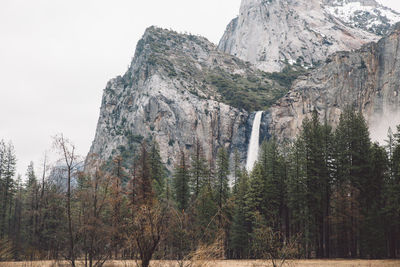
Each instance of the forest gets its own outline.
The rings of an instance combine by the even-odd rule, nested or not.
[[[169,174],[165,168],[156,142],[143,142],[125,159],[126,153],[114,157],[107,162],[101,162],[95,154],[87,157],[84,168],[76,155],[74,145],[61,135],[55,137],[54,143],[63,161],[49,170],[43,161],[43,173],[36,173],[32,162],[29,166],[24,177],[15,177],[16,167],[15,151],[11,143],[0,142],[0,261],[15,260],[64,259],[75,267],[77,261],[84,261],[86,266],[101,266],[110,259],[139,259],[142,266],[148,266],[151,259],[175,260],[179,262],[205,258],[234,259],[345,258],[398,258],[400,254],[400,126],[395,132],[389,131],[385,144],[380,145],[371,141],[367,124],[363,116],[348,107],[342,114],[338,125],[334,130],[327,122],[322,124],[317,111],[303,122],[301,133],[291,142],[279,142],[272,138],[261,143],[258,161],[249,174],[240,163],[239,154],[234,151],[233,167],[229,163],[229,151],[221,146],[215,161],[207,159],[199,143],[190,151],[182,151],[173,173]]]

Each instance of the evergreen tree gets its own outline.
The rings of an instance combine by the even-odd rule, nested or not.
[[[234,152],[234,156],[233,177],[233,193],[237,193],[239,181],[239,177],[240,178],[242,174],[241,171],[240,160],[240,156],[238,150],[235,150]]]
[[[328,166],[329,156],[324,153],[329,153],[329,130],[330,129],[324,129],[323,125],[320,123],[317,111],[314,109],[311,120],[306,119],[303,123],[302,134],[302,139],[304,140],[306,161],[306,178],[305,182],[306,186],[306,202],[309,215],[307,222],[308,226],[307,227],[310,234],[309,239],[312,249],[316,251],[317,257],[321,257],[326,256],[327,252],[323,249],[329,242],[328,240],[324,240],[326,223],[328,215],[326,211],[329,206],[330,184],[330,175]],[[327,138],[324,137],[326,133]]]
[[[264,200],[265,184],[263,180],[262,171],[262,166],[258,161],[254,166],[249,178],[249,187],[246,194],[245,198],[246,206],[246,210],[247,216],[251,222],[255,221],[257,214],[266,214],[266,208],[264,204]],[[249,226],[252,227],[252,224]]]
[[[22,212],[23,208],[23,191],[22,180],[19,174],[15,184],[16,188],[16,193],[13,205],[14,205],[13,210],[12,220],[10,232],[10,236],[12,237],[13,246],[14,250],[14,259],[20,260],[23,253],[23,249],[22,244],[26,243],[22,231],[25,228],[22,224],[23,216]]]
[[[197,140],[191,158],[191,170],[190,168],[191,179],[190,181],[191,191],[196,199],[197,198],[199,194],[209,175],[208,170],[206,158],[205,158],[203,150],[199,141]]]
[[[306,241],[305,236],[309,236],[308,229],[306,226],[306,222],[308,214],[307,203],[306,199],[307,193],[306,181],[307,177],[306,159],[304,142],[301,138],[297,138],[292,145],[289,155],[289,159],[287,187],[288,197],[287,201],[289,210],[290,227],[289,231],[291,236],[301,235],[301,241],[303,248],[306,248]]]
[[[334,142],[334,136],[332,131],[332,127],[330,126],[325,118],[324,126],[323,124],[322,128],[323,142],[323,147],[324,165],[322,169],[322,210],[323,216],[322,229],[320,229],[322,236],[322,248],[323,257],[330,258],[331,232],[331,223],[330,219],[331,215],[331,202],[333,179],[334,168],[333,164],[334,158],[333,150]]]
[[[134,205],[145,204],[154,200],[153,179],[151,175],[151,169],[148,149],[147,144],[143,142],[140,148],[140,153],[134,168],[135,181],[132,181],[133,185],[134,195]]]
[[[165,174],[164,167],[160,154],[159,146],[157,142],[155,141],[151,144],[149,156],[150,166],[151,175],[153,180],[154,189],[156,194],[159,198],[164,197],[165,183]]]
[[[3,205],[4,198],[3,200],[5,188],[4,173],[5,166],[6,160],[6,146],[4,142],[5,141],[1,139],[0,142],[0,198],[2,202],[1,202]],[[3,210],[3,206],[1,206],[1,215],[2,217]],[[0,234],[3,235],[3,233]]]
[[[194,209],[194,218],[195,232],[196,240],[202,243],[210,244],[214,240],[217,233],[218,227],[217,215],[219,214],[218,206],[214,196],[212,186],[210,183],[206,182],[206,183],[201,189],[198,197],[195,202]]]
[[[318,116],[318,112],[314,109],[311,119],[306,118],[303,122],[301,134],[294,143],[289,154],[290,162],[288,170],[288,178],[287,182],[289,215],[291,221],[289,226],[291,234],[302,233],[302,240],[306,256],[310,257],[313,250],[318,257],[329,257],[330,233],[330,223],[329,219],[332,176],[332,136],[331,129],[326,123],[322,126]]]
[[[248,254],[249,241],[250,225],[246,207],[246,197],[248,190],[249,185],[248,182],[248,175],[245,169],[241,171],[237,181],[237,188],[234,194],[234,203],[233,218],[231,228],[231,241],[230,243],[234,258],[239,259],[247,258]]]
[[[363,189],[368,193],[370,197],[366,199],[362,207],[362,222],[360,226],[360,256],[368,258],[380,258],[385,257],[386,251],[384,219],[383,202],[383,197],[384,183],[386,179],[388,167],[388,159],[384,148],[375,143],[371,149],[371,174],[365,178],[369,180],[365,183],[367,188]]]
[[[177,205],[177,206],[180,211],[184,211],[188,208],[190,195],[189,180],[190,179],[188,166],[186,164],[186,160],[184,152],[182,150],[179,162],[175,169],[174,180],[174,184],[175,198]]]
[[[286,165],[278,149],[278,145],[274,139],[262,143],[259,157],[259,161],[261,165],[261,173],[264,186],[263,200],[262,201],[266,211],[263,213],[265,221],[267,221],[270,226],[277,230],[283,231],[285,227],[287,207],[286,202]]]
[[[27,219],[26,223],[27,247],[31,253],[30,260],[33,260],[35,251],[38,245],[38,204],[39,188],[36,175],[34,171],[34,166],[32,161],[28,166],[26,176],[27,180],[26,189],[26,200],[25,207]]]
[[[9,231],[9,227],[11,220],[11,212],[13,196],[15,192],[15,185],[14,178],[16,167],[16,158],[14,148],[11,142],[7,145],[2,141],[0,141],[0,195],[1,202],[0,219],[0,239],[4,238],[6,234],[8,235]]]
[[[391,174],[387,178],[384,186],[385,204],[385,219],[386,237],[389,257],[394,258],[398,256],[397,254],[400,247],[400,126],[398,126],[396,134],[394,134],[393,151],[392,158],[390,162],[391,166]]]
[[[357,257],[360,250],[360,234],[362,209],[366,204],[367,199],[369,198],[368,187],[368,183],[371,172],[371,142],[369,136],[368,128],[362,114],[355,112],[352,108],[347,108],[341,115],[339,123],[335,133],[335,187],[336,193],[335,206],[336,218],[340,218],[341,221],[337,223],[336,232],[337,237],[336,246],[340,257],[347,257],[345,256]]]
[[[215,182],[215,191],[216,199],[218,206],[220,210],[221,211],[229,196],[229,177],[228,179],[229,171],[229,160],[228,155],[225,149],[226,148],[221,147],[218,151],[217,158],[217,164]]]

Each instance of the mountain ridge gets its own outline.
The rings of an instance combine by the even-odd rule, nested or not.
[[[356,81],[362,84],[361,77],[370,83],[369,92],[370,98],[362,103],[374,100],[377,104],[372,108],[362,110],[371,124],[371,114],[378,114],[383,107],[378,105],[380,100],[393,106],[388,97],[383,98],[376,95],[378,85],[374,83],[371,74],[360,71],[369,68],[381,70],[379,79],[390,81],[397,85],[382,66],[372,68],[373,64],[365,59],[363,65],[359,59],[358,50],[334,53],[320,62],[320,66],[305,66],[300,62],[286,62],[283,71],[272,73],[264,72],[250,63],[218,50],[216,46],[203,37],[178,33],[152,26],[148,28],[136,48],[135,54],[126,73],[109,81],[104,91],[100,113],[95,136],[89,154],[98,154],[103,160],[128,151],[132,151],[144,140],[157,142],[168,169],[171,171],[181,150],[188,154],[197,142],[203,147],[204,153],[208,159],[215,159],[218,147],[225,147],[232,156],[234,150],[238,150],[243,163],[246,158],[248,143],[255,111],[264,110],[261,126],[260,141],[273,135],[281,139],[291,139],[297,134],[303,119],[309,115],[312,107],[316,107],[322,115],[327,114],[331,123],[336,124],[347,98],[353,95],[351,88],[363,92],[364,87],[353,86]],[[392,55],[392,60],[400,53],[392,46],[383,51],[373,50],[370,57],[376,57]],[[398,24],[394,31],[381,40],[388,40],[398,33]],[[343,64],[342,57],[354,60],[347,65]],[[321,96],[316,88],[321,88],[328,97]],[[337,85],[342,82],[343,92],[338,93]],[[392,87],[385,90],[390,94],[395,95],[395,91]],[[339,79],[339,75],[352,77],[352,79]],[[335,106],[337,99],[345,99]],[[367,44],[361,50],[375,45]],[[337,72],[337,78],[328,75]],[[348,102],[354,102],[352,97]]]
[[[251,115],[245,108],[251,104],[255,105],[259,100],[264,106],[268,101],[272,104],[290,89],[280,85],[267,74],[233,56],[218,51],[215,46],[205,38],[191,35],[180,34],[176,32],[154,27],[149,27],[136,47],[135,55],[126,73],[109,81],[104,91],[96,133],[89,154],[98,154],[105,160],[127,150],[133,149],[144,140],[154,140],[159,144],[162,157],[166,159],[167,167],[171,170],[180,151],[189,152],[196,142],[199,142],[208,158],[214,158],[219,147],[223,146],[230,151],[237,149],[244,160],[246,154],[248,134],[248,125]],[[253,101],[246,103],[246,96]]]
[[[310,117],[314,108],[319,112],[321,120],[325,120],[333,126],[337,125],[342,110],[348,106],[353,106],[357,111],[361,111],[369,124],[372,138],[376,141],[383,141],[386,136],[389,127],[394,128],[400,123],[400,102],[399,93],[400,83],[398,77],[400,77],[400,23],[397,23],[391,33],[387,35],[377,42],[372,42],[353,52],[347,51],[338,51],[327,58],[324,64],[304,77],[295,81],[289,93],[269,109],[270,114],[268,123],[273,134],[281,139],[291,139],[300,132],[302,122],[306,117]]]
[[[373,41],[377,41],[381,36],[376,33],[385,34],[392,25],[382,14],[390,14],[395,21],[400,21],[400,14],[380,5],[375,0],[355,1],[341,0],[343,1],[305,0],[294,1],[290,0],[242,0],[239,16],[231,21],[219,43],[218,48],[223,51],[248,61],[264,71],[280,71],[289,64],[298,63],[305,67],[315,66],[329,55],[337,51],[358,49],[361,45]],[[360,8],[355,8],[348,17],[348,21],[335,13],[345,10],[356,3],[360,4]],[[376,23],[375,27],[369,31],[366,26],[372,23]]]

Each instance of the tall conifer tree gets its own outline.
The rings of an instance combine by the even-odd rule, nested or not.
[[[182,150],[181,155],[179,160],[179,164],[176,166],[174,176],[174,183],[175,199],[177,203],[177,206],[180,211],[184,211],[188,208],[190,195],[189,180],[190,179],[189,172],[189,168],[186,163],[186,160],[184,152]]]

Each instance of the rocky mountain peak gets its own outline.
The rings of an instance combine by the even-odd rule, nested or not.
[[[168,168],[172,169],[180,151],[191,152],[191,148],[198,142],[203,148],[205,156],[213,159],[219,147],[224,146],[230,151],[237,149],[245,159],[247,148],[247,126],[252,110],[265,110],[289,90],[287,76],[265,73],[238,58],[220,51],[205,38],[153,27],[149,27],[137,45],[134,58],[125,74],[109,81],[104,91],[96,134],[90,152],[99,155],[105,160],[113,156],[134,151],[136,146],[144,140],[155,141],[159,144],[162,157],[166,159]]]
[[[204,37],[186,34],[181,34],[177,32],[170,30],[164,29],[153,26],[148,28],[147,28],[142,38],[138,43],[136,49],[135,56],[137,57],[143,54],[148,55],[153,54],[162,55],[162,53],[166,53],[165,56],[168,56],[172,54],[180,54],[193,56],[197,55],[198,56],[207,53],[212,50],[215,50],[215,45],[210,42]]]
[[[334,126],[338,124],[341,112],[348,106],[355,107],[357,111],[361,111],[369,124],[371,136],[374,141],[382,141],[386,139],[388,128],[394,129],[400,122],[400,96],[399,92],[400,82],[398,78],[400,74],[400,22],[394,26],[390,34],[377,42],[373,42],[363,46],[359,49],[354,51],[340,51],[329,56],[323,64],[302,78],[297,80],[288,94],[277,102],[269,111],[269,125],[272,133],[282,140],[293,138],[300,130],[303,119],[310,116],[314,109],[318,111],[322,120],[327,120],[329,124]]]
[[[395,22],[400,21],[400,15],[393,11],[380,5],[374,0],[363,0],[357,1],[349,0],[242,0],[239,16],[228,25],[226,31],[219,44],[219,49],[252,63],[259,68],[265,71],[280,71],[287,65],[299,64],[306,68],[317,65],[329,55],[337,51],[357,49],[366,43],[379,40],[380,36],[388,32],[390,28]]]
[[[341,110],[347,105],[357,105],[364,113],[373,131],[391,114],[398,114],[400,85],[397,79],[400,75],[399,40],[400,24],[396,26],[392,34],[378,42],[366,45],[370,40],[379,40],[378,35],[354,26],[328,12],[326,8],[339,8],[354,1],[290,0],[243,0],[239,17],[231,22],[218,48],[205,38],[153,27],[148,28],[137,45],[134,57],[126,73],[109,81],[104,91],[96,134],[90,152],[99,155],[105,160],[120,154],[129,159],[130,155],[143,140],[157,141],[168,169],[172,169],[181,150],[190,153],[195,144],[200,144],[207,158],[214,160],[219,147],[224,147],[230,152],[238,150],[244,162],[255,111],[263,111],[259,140],[274,134],[280,139],[291,138],[297,133],[302,121],[315,108],[333,124],[337,123]],[[358,1],[372,7],[376,7],[374,1]],[[269,73],[261,70],[273,71],[284,70],[280,72]]]

